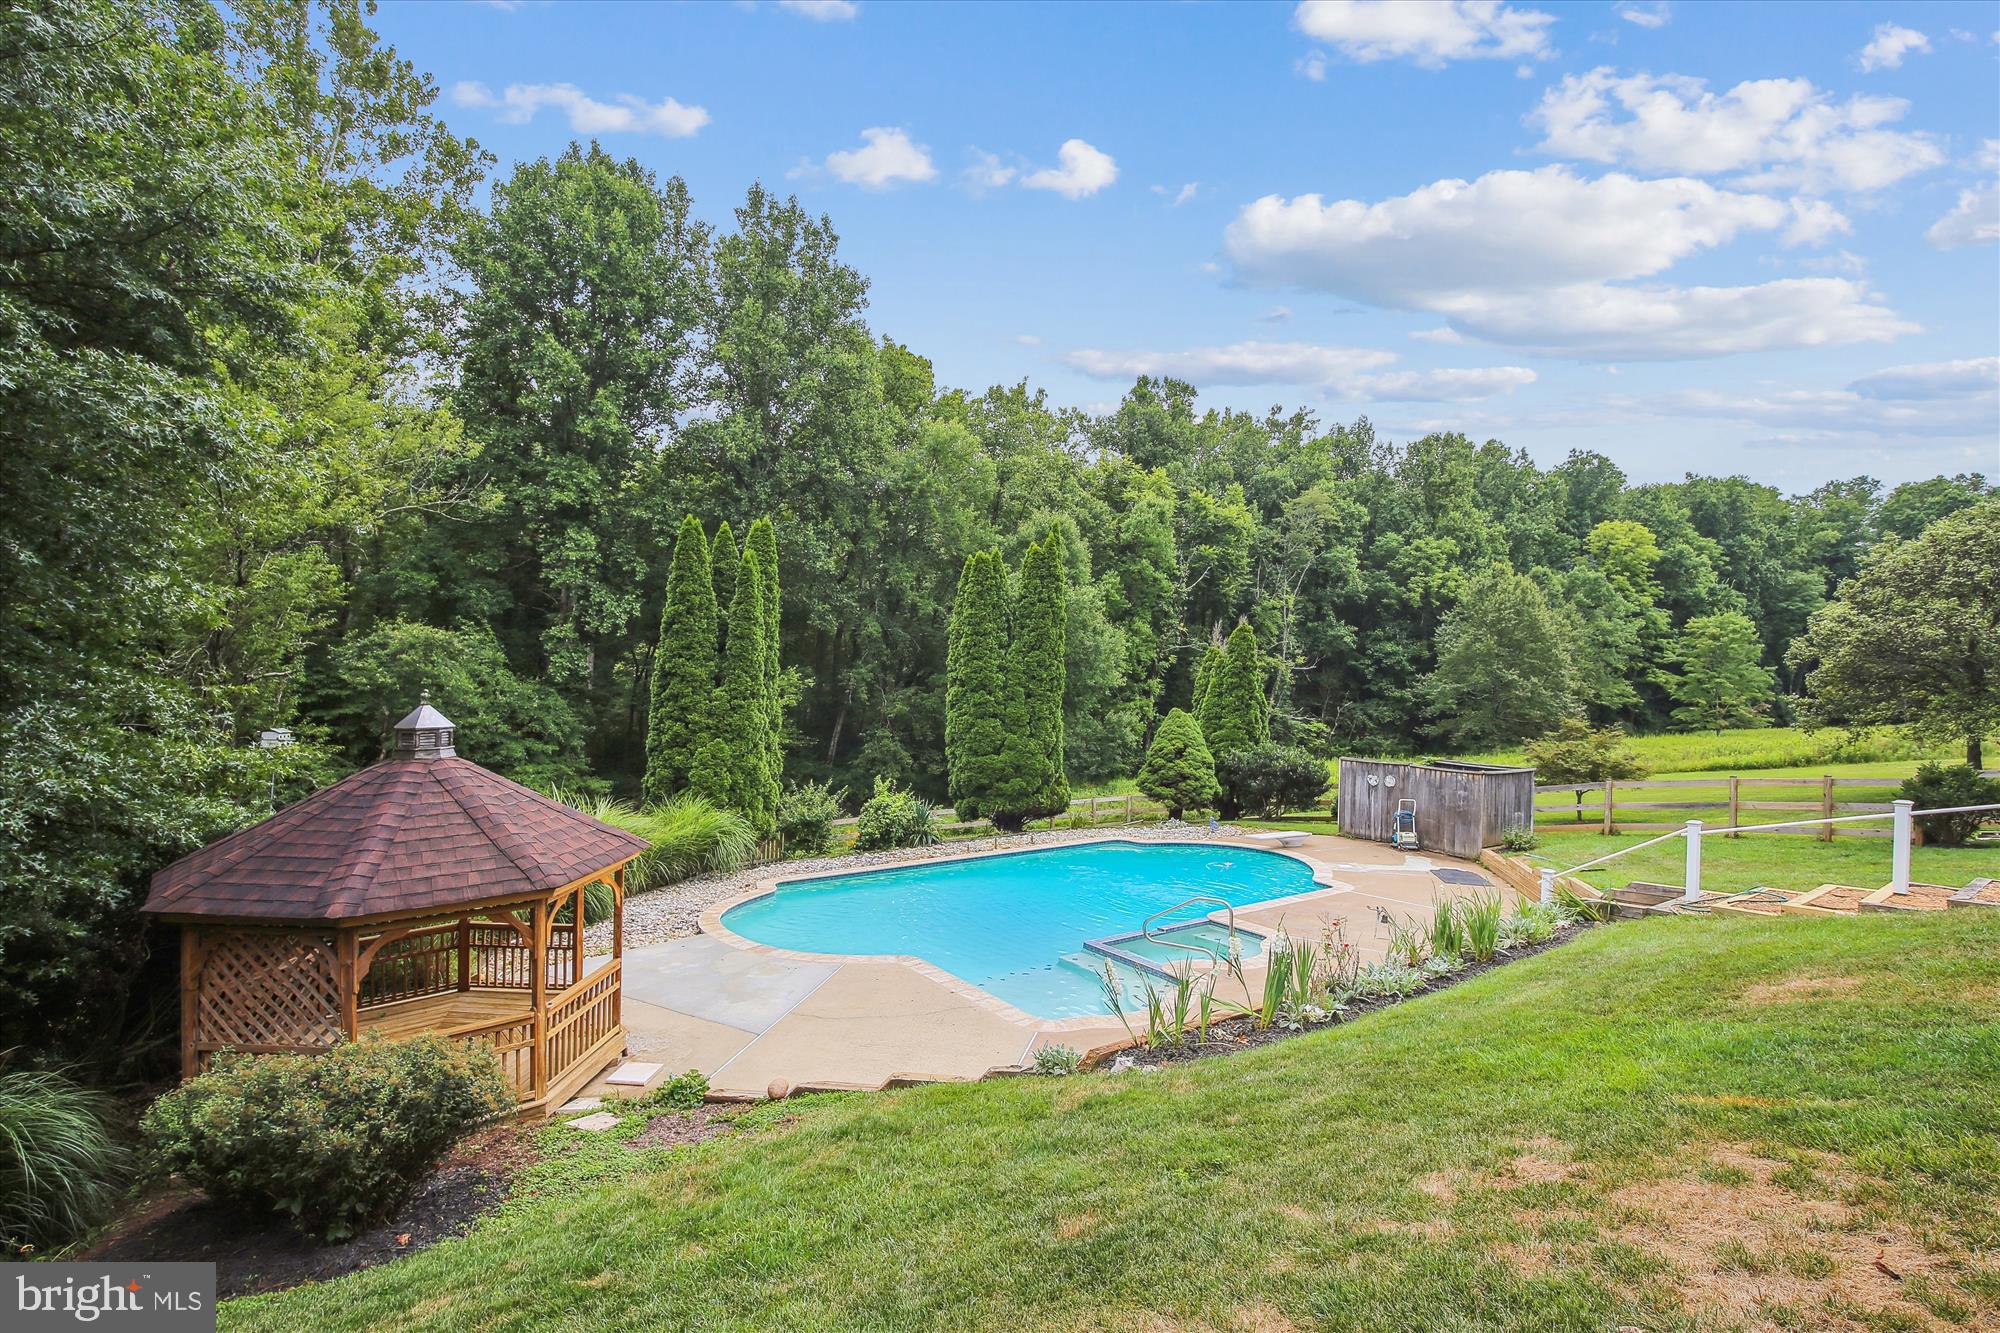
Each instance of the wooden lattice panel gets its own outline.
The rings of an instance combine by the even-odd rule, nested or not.
[[[294,932],[222,931],[205,933],[194,1037],[197,1048],[330,1047],[342,1039],[339,989],[333,950],[323,939]]]

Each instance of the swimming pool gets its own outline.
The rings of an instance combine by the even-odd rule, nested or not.
[[[1106,956],[1089,945],[1136,931],[1147,917],[1199,893],[1242,907],[1317,889],[1309,865],[1291,857],[1254,849],[1205,844],[1162,844],[1109,841],[969,858],[798,881],[727,910],[721,924],[746,940],[796,951],[854,955],[897,954],[916,956],[1036,1016],[1052,1019],[1108,1014],[1101,977]],[[1117,945],[1144,960],[1166,961],[1176,952],[1145,942]],[[1116,963],[1131,1003],[1143,984],[1140,969]],[[1170,921],[1199,923],[1215,906],[1207,903],[1176,913]],[[1243,953],[1252,957],[1261,943],[1255,934],[1243,934]],[[1224,932],[1201,930],[1211,944]]]

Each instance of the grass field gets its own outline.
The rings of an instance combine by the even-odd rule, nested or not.
[[[614,1141],[549,1130],[567,1148],[468,1236],[352,1278],[223,1306],[224,1329],[959,1328],[1452,1329],[1991,1328],[2000,1301],[2000,919],[1956,911],[1925,919],[1652,920],[1617,924],[1445,991],[1291,1042],[1157,1073],[1016,1079],[774,1103],[745,1116],[738,1133],[692,1148],[634,1153]]]

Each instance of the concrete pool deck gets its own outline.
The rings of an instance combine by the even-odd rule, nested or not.
[[[1024,1063],[1042,1046],[1060,1044],[1084,1051],[1129,1040],[1124,1026],[1112,1016],[1055,1020],[1034,1017],[921,960],[894,956],[852,957],[795,953],[745,941],[719,924],[727,907],[769,891],[773,881],[801,878],[776,870],[756,888],[710,907],[702,916],[702,933],[624,953],[624,1018],[632,1059],[661,1063],[668,1074],[699,1068],[715,1094],[762,1097],[774,1080],[801,1087],[874,1089],[898,1082],[965,1080]],[[1396,920],[1427,918],[1438,897],[1484,891],[1482,886],[1443,883],[1433,869],[1478,870],[1472,863],[1438,855],[1408,856],[1385,845],[1313,834],[1289,854],[1313,867],[1318,889],[1236,911],[1237,924],[1269,933],[1282,923],[1293,936],[1315,939],[1337,918],[1363,961],[1380,961],[1389,937],[1382,913]],[[1215,845],[1273,850],[1240,836],[1216,835]],[[1245,966],[1254,987],[1262,971],[1254,960]],[[1490,888],[1512,896],[1497,880]]]

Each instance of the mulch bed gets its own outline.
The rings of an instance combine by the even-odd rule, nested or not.
[[[1419,996],[1440,991],[1507,964],[1560,946],[1577,937],[1589,923],[1574,923],[1540,944],[1526,945],[1482,963],[1473,963],[1433,982],[1409,997],[1382,997],[1352,1000],[1328,1022],[1288,1031],[1274,1026],[1258,1030],[1249,1017],[1238,1017],[1210,1024],[1208,1042],[1198,1044],[1191,1034],[1181,1045],[1151,1049],[1136,1046],[1116,1052],[1097,1067],[1154,1068],[1252,1049],[1326,1030],[1379,1009],[1392,1007]]]
[[[733,1115],[722,1108],[705,1105],[691,1110],[671,1112],[653,1117],[639,1134],[627,1141],[627,1148],[638,1149],[675,1147],[699,1143],[716,1137],[727,1130]]]
[[[217,1264],[218,1297],[226,1299],[334,1278],[390,1261],[462,1234],[507,1197],[514,1175],[537,1158],[530,1136],[536,1126],[507,1122],[487,1128],[465,1140],[395,1208],[387,1221],[347,1240],[326,1246],[309,1239],[290,1223],[213,1204],[199,1191],[182,1188],[154,1196],[80,1257],[92,1261],[191,1261]]]

